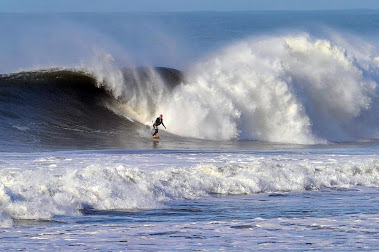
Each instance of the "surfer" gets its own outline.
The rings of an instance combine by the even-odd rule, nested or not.
[[[154,124],[153,125],[153,129],[154,127],[155,131],[153,135],[153,138],[158,132],[158,126],[161,124],[166,128],[163,122],[163,116],[162,114],[158,117],[157,118]]]

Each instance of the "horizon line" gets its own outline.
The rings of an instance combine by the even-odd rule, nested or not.
[[[121,14],[125,13],[142,14],[150,14],[157,13],[155,14],[164,13],[204,13],[215,12],[220,13],[243,12],[317,12],[340,11],[379,11],[379,8],[375,9],[365,8],[349,8],[345,9],[291,9],[273,10],[269,9],[259,10],[186,10],[152,11],[131,10],[119,11],[85,11],[87,10],[81,11],[0,11],[0,14],[67,14],[82,13],[91,14],[89,13],[98,14]]]

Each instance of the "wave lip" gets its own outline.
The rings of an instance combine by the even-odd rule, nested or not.
[[[44,69],[0,75],[0,146],[7,150],[36,147],[53,149],[70,148],[117,148],[125,145],[124,143],[133,138],[141,127],[140,123],[132,121],[141,117],[153,118],[154,98],[156,86],[160,85],[160,94],[162,95],[181,83],[183,77],[180,71],[173,69],[161,67],[156,68],[141,67],[137,68],[112,68],[112,71],[106,73],[94,72],[95,68],[58,68]],[[117,80],[111,76],[116,72],[122,74],[122,82],[113,82]],[[121,112],[130,111],[129,115]],[[150,89],[151,97],[147,94]]]

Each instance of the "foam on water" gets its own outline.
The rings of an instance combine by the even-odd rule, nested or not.
[[[313,144],[379,138],[379,117],[377,112],[379,108],[378,89],[379,74],[375,47],[366,43],[362,45],[347,42],[341,38],[327,39],[315,38],[308,34],[289,34],[287,35],[246,38],[225,47],[192,64],[184,73],[184,78],[178,70],[166,69],[164,75],[159,75],[159,68],[147,67],[140,68],[132,66],[122,69],[110,53],[94,52],[93,60],[89,60],[74,68],[61,68],[69,74],[77,73],[78,77],[94,78],[96,86],[105,90],[112,96],[102,99],[100,103],[111,111],[133,122],[150,125],[157,115],[163,114],[168,132],[184,137],[217,140],[255,140],[280,143]],[[168,83],[173,74],[176,79],[175,84]],[[20,73],[20,77],[28,78],[27,74]],[[99,94],[91,90],[94,96]],[[17,127],[20,131],[25,128]]]
[[[308,190],[318,190],[324,188],[348,188],[357,185],[379,187],[379,162],[376,156],[351,156],[319,155],[315,156],[291,155],[278,155],[270,156],[239,154],[188,154],[184,155],[166,154],[153,155],[147,154],[132,155],[86,154],[87,155],[52,156],[33,159],[33,155],[25,160],[8,160],[2,166],[0,182],[1,227],[9,227],[14,219],[42,219],[51,220],[57,215],[80,215],[82,209],[112,210],[153,209],[162,207],[165,201],[184,199],[194,199],[214,194],[233,195],[269,192],[288,192]]]
[[[366,126],[359,123],[363,114],[376,114],[372,103],[376,102],[376,82],[362,70],[362,65],[371,62],[362,62],[343,48],[327,40],[313,39],[306,34],[290,36],[247,39],[229,47],[199,63],[189,72],[189,85],[178,88],[168,103],[159,107],[166,113],[171,132],[192,137],[216,139],[255,139],[274,142],[307,143],[316,143],[326,141],[341,141],[364,137],[377,137],[377,135],[369,135],[375,127],[376,119],[370,122],[366,120]],[[186,130],[182,130],[182,124],[186,124]],[[183,123],[174,123],[176,120]]]
[[[164,113],[169,132],[182,136],[204,139],[251,139],[264,141],[307,144],[324,143],[330,141],[350,141],[365,138],[374,139],[378,137],[378,117],[376,111],[378,107],[377,90],[378,73],[377,60],[373,46],[365,45],[365,50],[361,49],[361,45],[350,44],[340,39],[331,40],[314,38],[308,34],[291,34],[284,36],[258,37],[245,39],[228,46],[195,63],[187,70],[184,83],[170,92],[152,68],[148,81],[133,83],[123,80],[120,73],[113,75],[108,61],[90,70],[117,98],[122,97],[122,102],[107,106],[117,113],[148,125],[157,114]]]
[[[320,250],[347,251],[375,250],[378,246],[378,218],[379,160],[378,156],[379,116],[378,84],[379,80],[378,19],[378,11],[352,11],[300,12],[176,13],[138,14],[39,14],[1,15],[3,59],[0,63],[5,82],[1,89],[1,109],[0,196],[0,250],[171,250],[175,249],[244,251],[249,250]],[[163,114],[167,131],[184,138],[163,132],[160,142],[152,141],[149,132],[142,124],[150,124],[158,114]],[[317,144],[337,141],[346,143],[307,146],[283,143]],[[35,73],[15,73],[21,69],[36,69]],[[105,148],[130,148],[134,150],[102,150]],[[150,66],[167,67],[162,73]],[[170,79],[174,74],[174,84],[169,85]],[[51,152],[64,148],[71,151]],[[41,149],[48,152],[37,153]]]

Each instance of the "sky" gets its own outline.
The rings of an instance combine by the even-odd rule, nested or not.
[[[379,9],[379,0],[0,0],[0,13],[19,12],[25,13],[38,12],[130,12],[145,12],[199,11],[221,11],[278,10],[310,10],[341,9]]]

